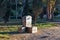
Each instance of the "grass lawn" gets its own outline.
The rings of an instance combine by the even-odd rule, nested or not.
[[[20,25],[8,25],[8,28],[7,26],[6,28],[7,25],[4,26],[6,27],[1,27],[0,28],[0,40],[9,40],[10,36],[11,35],[7,32],[17,32]],[[6,32],[8,33],[5,33]]]
[[[0,27],[0,32],[18,32],[18,28],[22,27],[20,26],[22,25],[8,25],[8,26],[7,28],[5,24],[5,27]],[[36,27],[37,25],[38,29],[41,28],[47,28],[56,26],[57,25],[51,22],[47,22],[45,23],[36,23]]]
[[[9,40],[9,36],[11,35],[7,34],[0,34],[0,40]]]
[[[6,24],[5,27],[0,27],[0,32],[14,32],[18,31],[18,26],[16,25],[11,25],[10,27],[10,25],[6,27]]]
[[[46,22],[48,23],[38,23],[35,25],[39,28],[37,29],[44,28],[48,28],[53,27],[58,25],[50,22]]]
[[[0,27],[0,40],[2,39],[5,40],[9,40],[10,36],[9,38],[10,34],[6,33],[7,34],[1,34],[1,32],[17,32],[19,27],[22,25],[8,25],[8,26],[7,28],[5,24],[5,27]],[[56,26],[56,24],[52,23],[36,23],[36,27],[37,25],[38,29],[43,28],[48,28]]]

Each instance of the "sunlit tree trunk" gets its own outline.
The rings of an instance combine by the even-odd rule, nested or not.
[[[47,9],[47,19],[49,20],[53,20],[53,16],[55,15],[53,15],[55,8],[55,4],[56,0],[48,0]]]

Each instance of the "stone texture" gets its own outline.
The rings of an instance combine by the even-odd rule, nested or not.
[[[28,15],[29,16],[24,16],[22,19],[22,23],[24,27],[32,27],[32,17]]]
[[[26,31],[29,33],[37,33],[37,27],[26,27]]]
[[[37,27],[32,27],[32,33],[37,33]]]
[[[26,27],[20,27],[19,30],[19,32],[23,32],[22,33],[26,32],[25,29],[26,31]]]
[[[25,29],[26,32],[31,33],[36,33],[37,31],[37,27],[33,26],[32,25],[32,18],[29,14],[28,16],[24,16],[22,19],[23,27],[27,27]],[[24,28],[21,30],[24,31]]]

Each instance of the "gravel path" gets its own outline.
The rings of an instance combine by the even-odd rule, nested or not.
[[[47,28],[49,29],[45,28],[47,29],[42,29],[38,30],[38,32],[34,34],[30,33],[18,34],[11,34],[9,40],[60,40],[60,25],[56,27]]]

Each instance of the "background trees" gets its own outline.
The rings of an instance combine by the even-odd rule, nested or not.
[[[25,16],[25,15],[32,15],[33,16],[33,19],[35,24],[38,16],[40,16],[41,17],[41,20],[46,13],[47,17],[48,20],[52,20],[54,15],[58,13],[57,11],[59,9],[59,7],[56,8],[56,6],[57,5],[56,2],[58,3],[58,2],[60,3],[59,1],[60,1],[60,0],[57,0],[57,1],[56,0],[27,0],[27,1],[26,0],[17,0],[17,7],[16,7],[16,0],[7,0],[7,1],[2,0],[0,1],[0,6],[3,5],[3,7],[5,7],[7,11],[7,7],[5,7],[6,6],[9,5],[11,9],[10,13],[14,14],[12,16],[15,16],[17,18],[18,16],[22,16],[22,15]],[[26,1],[25,4],[24,1]],[[6,5],[4,6],[4,5]],[[16,10],[16,9],[18,9]],[[54,10],[56,10],[54,11]],[[24,4],[23,4],[24,3]],[[17,12],[16,12],[17,11]]]

